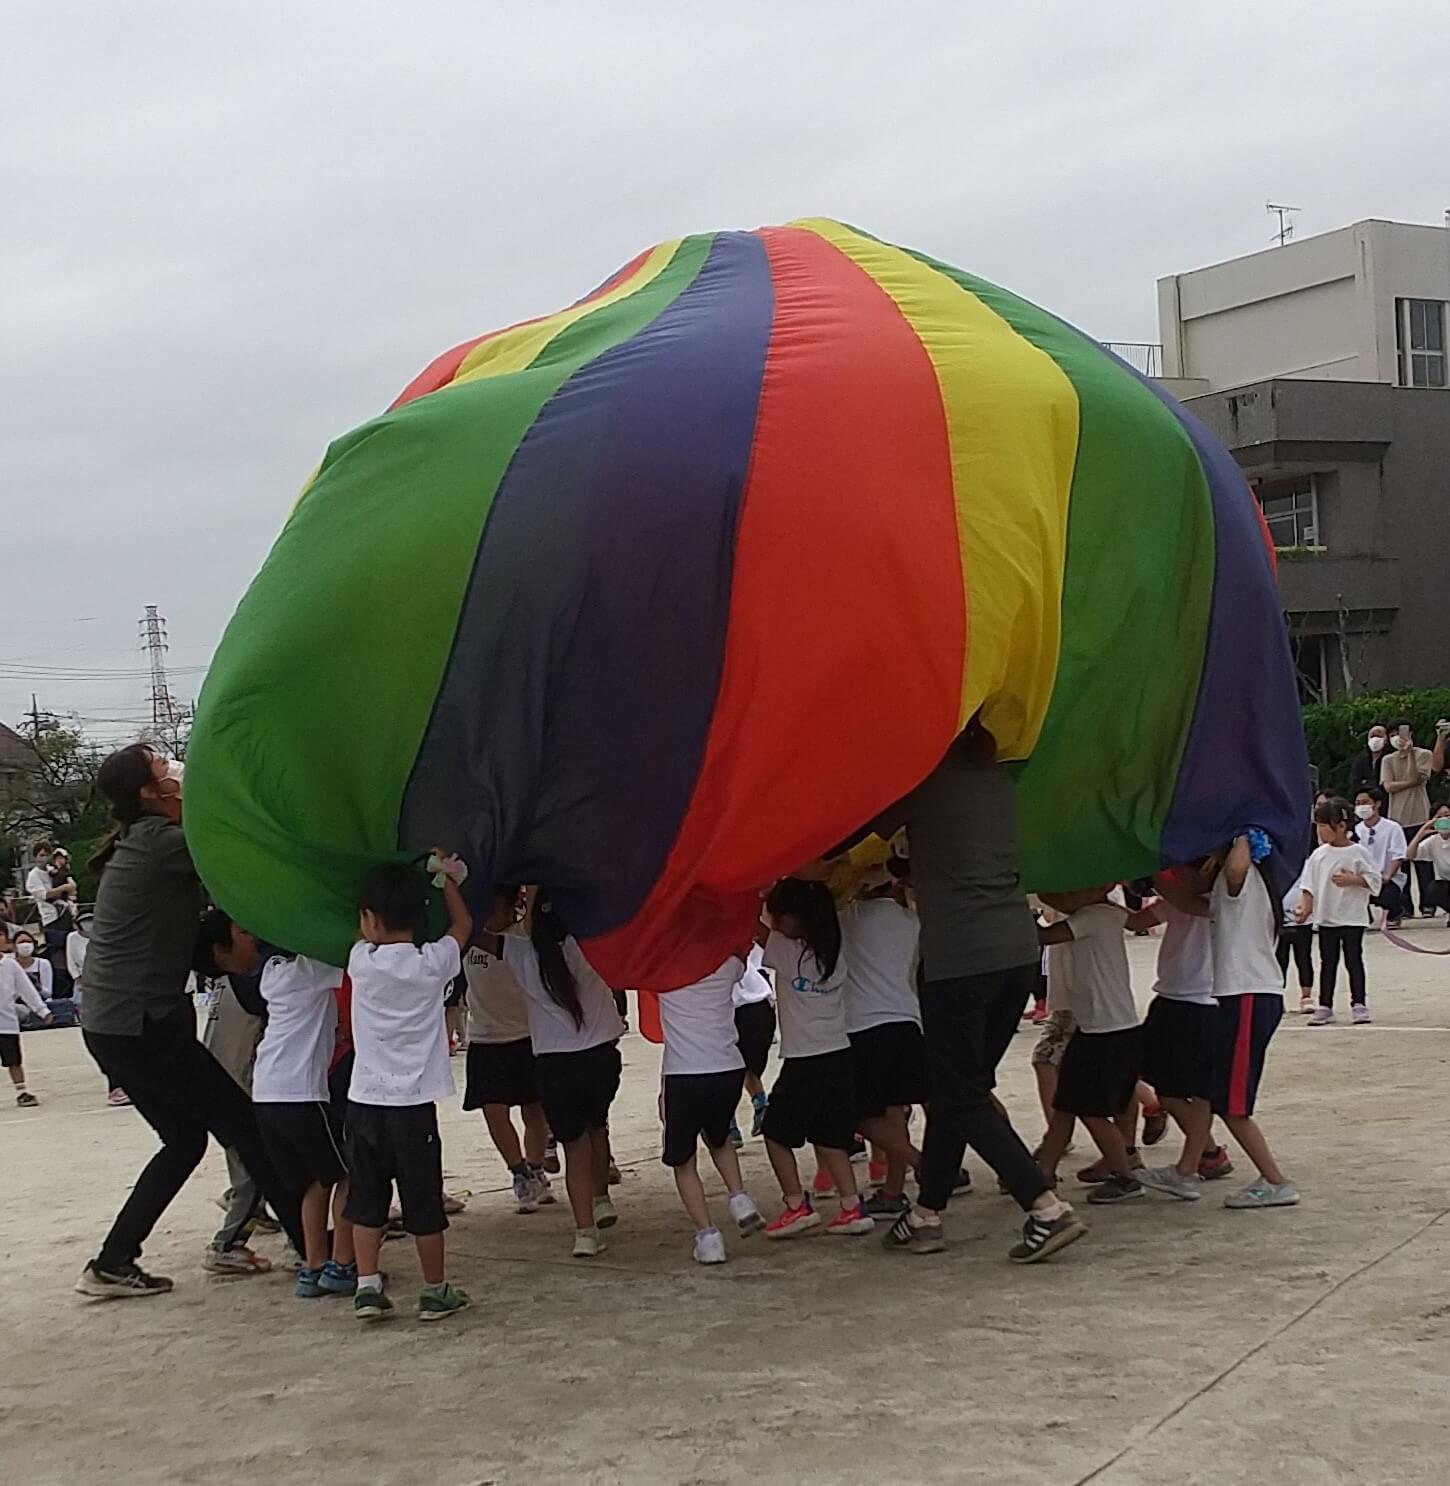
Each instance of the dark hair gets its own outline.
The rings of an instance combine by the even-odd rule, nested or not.
[[[203,912],[199,921],[197,939],[193,955],[192,969],[199,979],[216,979],[223,973],[216,961],[217,950],[231,947],[232,941],[233,920],[219,908],[211,907]]]
[[[114,751],[101,763],[96,778],[96,789],[109,801],[114,826],[89,859],[88,868],[94,875],[102,872],[114,854],[117,845],[132,824],[136,823],[146,811],[140,791],[154,783],[153,762],[155,754],[148,744],[138,742]]]
[[[1351,829],[1355,820],[1352,808],[1348,802],[1341,797],[1336,796],[1317,806],[1314,811],[1315,824],[1330,826],[1343,826],[1347,829]]]
[[[576,1027],[582,1027],[584,1018],[576,979],[564,955],[564,946],[567,930],[554,905],[548,898],[540,894],[535,899],[532,910],[530,929],[531,942],[539,962],[541,978],[549,997],[570,1015]]]
[[[786,877],[778,881],[766,897],[766,907],[772,918],[791,917],[800,925],[803,941],[814,956],[824,978],[828,978],[834,973],[840,956],[842,939],[839,920],[832,895],[824,883]]]
[[[388,862],[371,869],[362,880],[356,904],[360,910],[373,912],[389,932],[409,931],[416,936],[425,929],[428,903],[428,880],[420,866],[398,862]]]
[[[1382,786],[1370,784],[1362,786],[1355,795],[1367,795],[1376,802],[1382,814],[1388,807],[1388,793]]]
[[[10,938],[13,943],[22,937],[29,939],[31,943],[37,945],[41,942],[35,932],[27,926],[17,926]]]

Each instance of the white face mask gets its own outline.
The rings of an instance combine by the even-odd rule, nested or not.
[[[1377,735],[1370,735],[1367,741],[1369,749],[1375,752],[1383,751],[1387,740],[1383,736]]]
[[[34,945],[28,942],[16,942],[15,949],[17,958],[24,960],[32,959],[34,952]]]
[[[1367,821],[1375,814],[1375,807],[1370,804],[1357,804],[1355,807],[1355,813],[1359,820],[1363,821]]]

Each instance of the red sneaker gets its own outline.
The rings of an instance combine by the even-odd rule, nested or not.
[[[815,1197],[830,1197],[836,1195],[836,1186],[828,1171],[824,1168],[820,1168],[816,1172],[811,1185],[811,1195]]]
[[[789,1207],[764,1227],[764,1233],[767,1239],[780,1239],[797,1237],[820,1226],[821,1218],[812,1207],[809,1197],[805,1197],[799,1207]]]
[[[831,1235],[861,1235],[874,1232],[874,1218],[866,1212],[859,1198],[851,1206],[842,1208],[838,1213],[826,1226],[826,1234]]]
[[[1049,1012],[1045,1001],[1034,1002],[1033,1008],[1026,1019],[1032,1023],[1040,1023],[1048,1019]]]
[[[883,1162],[870,1161],[868,1165],[868,1175],[869,1185],[873,1188],[879,1188],[885,1183],[887,1176],[887,1165]]]
[[[1217,1146],[1212,1151],[1206,1152],[1199,1162],[1198,1172],[1201,1180],[1210,1181],[1230,1175],[1234,1168],[1225,1146]]]

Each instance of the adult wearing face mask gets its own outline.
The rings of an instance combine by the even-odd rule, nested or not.
[[[1371,786],[1360,790],[1356,796],[1355,811],[1356,819],[1355,838],[1370,851],[1383,881],[1379,893],[1371,897],[1371,903],[1385,909],[1390,929],[1399,929],[1403,917],[1407,876],[1403,869],[1407,854],[1406,835],[1398,824],[1383,815],[1388,796],[1381,787]]]
[[[239,1156],[300,1250],[301,1237],[297,1199],[286,1194],[262,1145],[250,1099],[197,1038],[196,1014],[186,988],[198,940],[202,891],[182,831],[182,768],[137,743],[108,756],[97,774],[97,789],[110,801],[116,826],[91,861],[99,883],[85,970],[86,996],[83,1037],[89,1052],[114,1086],[119,1084],[162,1143],[141,1173],[96,1256],[85,1267],[75,1287],[79,1293],[100,1299],[151,1296],[171,1291],[172,1280],[146,1273],[136,1262],[151,1231],[203,1157],[209,1133]]]
[[[1383,724],[1376,724],[1369,729],[1365,748],[1351,761],[1349,789],[1349,799],[1353,799],[1365,788],[1378,786],[1380,782],[1380,767],[1388,746],[1388,730]],[[1317,849],[1317,835],[1314,842]]]
[[[1408,858],[1414,862],[1430,861],[1434,874],[1433,892],[1435,904],[1450,913],[1450,804],[1437,809],[1432,820],[1422,828],[1408,845]],[[1450,927],[1450,916],[1447,916],[1447,927]]]
[[[42,955],[34,935],[27,930],[21,930],[14,935],[12,943],[14,958],[19,967],[39,995],[48,1005],[54,994],[54,982],[53,967]]]
[[[1393,725],[1390,737],[1391,746],[1381,764],[1380,782],[1390,799],[1385,815],[1401,826],[1407,838],[1412,838],[1430,818],[1430,805],[1427,786],[1432,773],[1433,757],[1431,750],[1415,746],[1409,721],[1399,721]],[[1436,911],[1433,905],[1433,867],[1429,862],[1416,860],[1413,878],[1408,880],[1405,895],[1405,912],[1412,917],[1411,887],[1417,888],[1422,916],[1433,917]]]

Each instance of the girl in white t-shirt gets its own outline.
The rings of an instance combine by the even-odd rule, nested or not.
[[[765,1228],[768,1238],[790,1238],[818,1227],[821,1221],[801,1183],[795,1151],[808,1142],[814,1146],[818,1164],[826,1169],[840,1196],[840,1211],[825,1228],[829,1234],[865,1234],[873,1231],[873,1220],[863,1209],[849,1158],[857,1118],[853,1053],[847,1032],[841,928],[829,889],[823,883],[787,878],[777,883],[766,899],[762,933],[765,965],[774,972],[783,1064],[771,1093],[763,1128],[769,1157],[782,1191],[785,1210]]]
[[[1334,1022],[1334,1000],[1339,962],[1344,959],[1350,985],[1352,1022],[1365,1025],[1372,1021],[1367,1007],[1363,941],[1369,918],[1371,897],[1379,893],[1383,879],[1370,848],[1354,838],[1355,815],[1347,802],[1337,798],[1326,801],[1315,809],[1316,830],[1321,843],[1306,863],[1301,881],[1301,898],[1294,915],[1299,923],[1312,922],[1319,940],[1321,965],[1319,1005],[1310,1016],[1310,1027]]]

